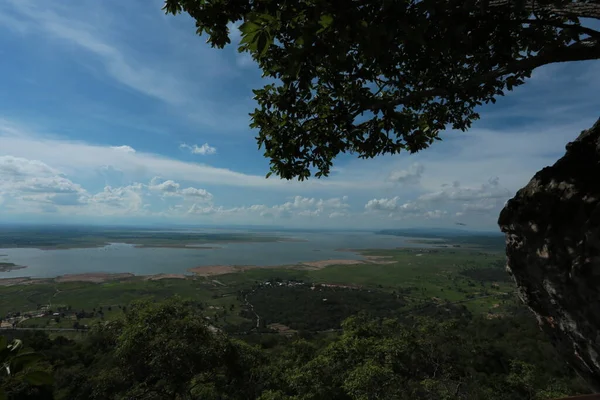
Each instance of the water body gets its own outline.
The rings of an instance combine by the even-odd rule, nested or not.
[[[410,247],[407,238],[367,233],[328,232],[324,233],[296,233],[292,235],[287,232],[278,236],[291,237],[307,241],[284,242],[212,244],[207,243],[202,246],[217,246],[221,248],[210,249],[137,248],[132,245],[116,243],[100,248],[92,248],[57,250],[42,250],[29,248],[7,249],[0,249],[0,254],[7,255],[1,260],[28,267],[24,269],[0,273],[0,278],[19,277],[49,278],[67,274],[77,274],[95,272],[112,273],[127,272],[139,275],[148,275],[164,273],[187,273],[187,269],[192,267],[214,265],[263,265],[272,266],[330,259],[362,259],[357,253],[336,250],[349,248],[356,249]]]

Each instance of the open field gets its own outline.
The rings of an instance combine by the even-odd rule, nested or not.
[[[296,239],[272,235],[253,233],[208,233],[142,229],[128,230],[121,229],[93,228],[87,227],[79,229],[72,227],[65,228],[59,227],[16,227],[14,228],[4,228],[0,233],[0,248],[36,248],[45,250],[102,247],[110,243],[122,243],[151,248],[161,247],[172,248],[180,248],[202,250],[218,248],[218,246],[201,246],[207,244],[246,243],[292,241]]]

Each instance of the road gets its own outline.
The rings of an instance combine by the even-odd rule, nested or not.
[[[85,329],[63,328],[46,328],[24,327],[14,327],[16,328],[8,327],[1,327],[0,331],[39,331],[62,332],[83,332],[87,331]]]

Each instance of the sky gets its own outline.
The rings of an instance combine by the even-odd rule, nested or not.
[[[255,107],[252,90],[264,86],[259,68],[247,55],[236,52],[239,31],[232,29],[233,44],[222,50],[213,49],[195,33],[194,21],[188,15],[164,15],[161,0],[82,0],[76,1],[5,0],[0,3],[0,223],[42,223],[234,225],[267,225],[321,228],[366,228],[455,227],[458,221],[471,229],[497,231],[496,220],[503,205],[542,168],[552,164],[564,154],[564,146],[599,118],[600,65],[598,61],[550,65],[536,70],[527,84],[499,99],[496,104],[479,108],[481,117],[468,132],[444,131],[441,140],[422,153],[385,156],[363,161],[346,155],[337,160],[330,177],[299,182],[265,177],[270,165],[256,145],[256,131],[249,129],[249,114]]]

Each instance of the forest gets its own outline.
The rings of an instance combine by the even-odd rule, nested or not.
[[[60,336],[51,338],[46,333],[12,331],[10,339],[20,338],[27,348],[26,354],[34,353],[41,355],[34,368],[51,373],[52,382],[33,384],[20,373],[3,377],[2,386],[8,399],[293,399],[552,399],[566,395],[588,392],[582,382],[560,358],[537,327],[528,311],[515,301],[509,316],[491,319],[472,314],[459,307],[441,312],[405,315],[398,318],[385,318],[364,311],[343,320],[341,331],[288,336],[274,334],[229,335],[209,325],[199,304],[174,297],[164,301],[142,300],[133,302],[121,319],[94,326],[83,340],[73,340]]]
[[[361,253],[386,262],[382,264],[334,265],[319,269],[260,268],[218,276],[203,278],[145,280],[137,276],[102,283],[46,282],[0,287],[0,313],[20,329],[5,329],[4,364],[11,366],[12,374],[0,374],[1,385],[8,399],[318,399],[553,399],[588,392],[588,388],[564,362],[538,327],[534,317],[515,295],[511,277],[505,272],[501,253],[462,248],[440,249],[412,249],[366,250]],[[9,348],[16,338],[21,344],[19,349]],[[43,307],[51,298],[52,310]],[[42,311],[43,317],[32,317]]]

